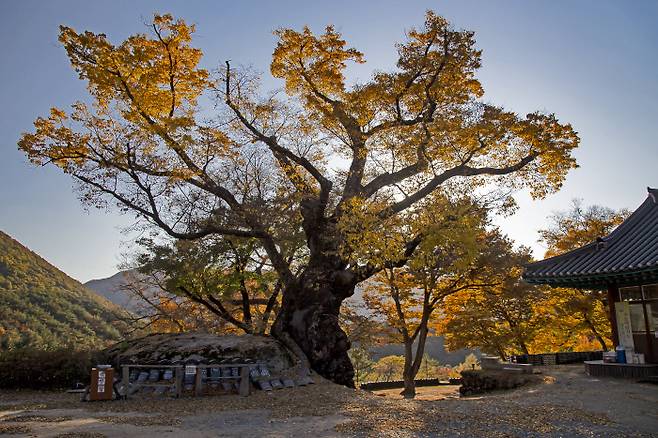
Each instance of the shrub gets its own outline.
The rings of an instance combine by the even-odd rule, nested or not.
[[[27,348],[0,352],[0,388],[23,389],[57,389],[70,388],[79,382],[87,385],[89,381],[91,368],[99,363],[104,363],[104,353],[96,351],[77,351],[69,349],[47,350],[40,350]]]

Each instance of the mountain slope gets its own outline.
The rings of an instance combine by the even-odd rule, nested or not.
[[[100,347],[109,342],[118,340],[124,325],[118,320],[121,310],[108,301],[88,290],[81,284],[68,276],[0,230],[0,351],[15,348],[26,347],[49,349],[64,347],[79,348]]]
[[[147,314],[152,310],[146,301],[134,293],[131,289],[136,287],[148,298],[153,299],[160,295],[163,291],[155,286],[145,282],[145,277],[135,270],[120,271],[108,278],[90,280],[84,284],[85,287],[101,296],[123,309],[135,315],[143,315]]]

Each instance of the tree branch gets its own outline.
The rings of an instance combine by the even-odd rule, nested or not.
[[[479,168],[475,168],[464,165],[460,165],[447,170],[431,179],[428,183],[416,192],[380,211],[377,215],[382,219],[386,219],[408,208],[430,194],[437,188],[446,181],[456,176],[495,175],[503,175],[515,172],[521,169],[534,160],[539,155],[535,151],[531,153],[513,165],[501,168],[487,167]]]

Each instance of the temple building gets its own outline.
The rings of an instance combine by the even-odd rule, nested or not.
[[[578,249],[528,265],[523,275],[524,280],[529,283],[571,288],[607,290],[608,304],[614,345],[626,348],[628,366],[634,363],[658,364],[658,189],[648,188],[648,197],[627,219],[608,235]],[[640,376],[654,371],[640,367],[621,371],[617,371],[599,374],[615,375],[631,373],[628,377]]]

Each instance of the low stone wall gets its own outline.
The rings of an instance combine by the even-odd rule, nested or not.
[[[404,381],[389,381],[387,382],[369,382],[361,384],[359,388],[366,390],[379,390],[400,388],[404,388]],[[438,379],[417,379],[415,381],[416,387],[429,386],[452,385],[458,385],[461,383],[461,379],[451,379],[448,381],[441,381]]]
[[[590,351],[588,352],[569,352],[549,353],[526,355],[516,355],[511,357],[513,363],[528,364],[541,366],[580,363],[586,361],[601,360],[603,352],[601,351]]]
[[[495,370],[466,370],[461,372],[462,378],[462,385],[460,388],[460,394],[465,396],[484,393],[490,391],[511,389],[522,386],[527,384],[541,381],[541,377],[536,375],[511,371]]]

